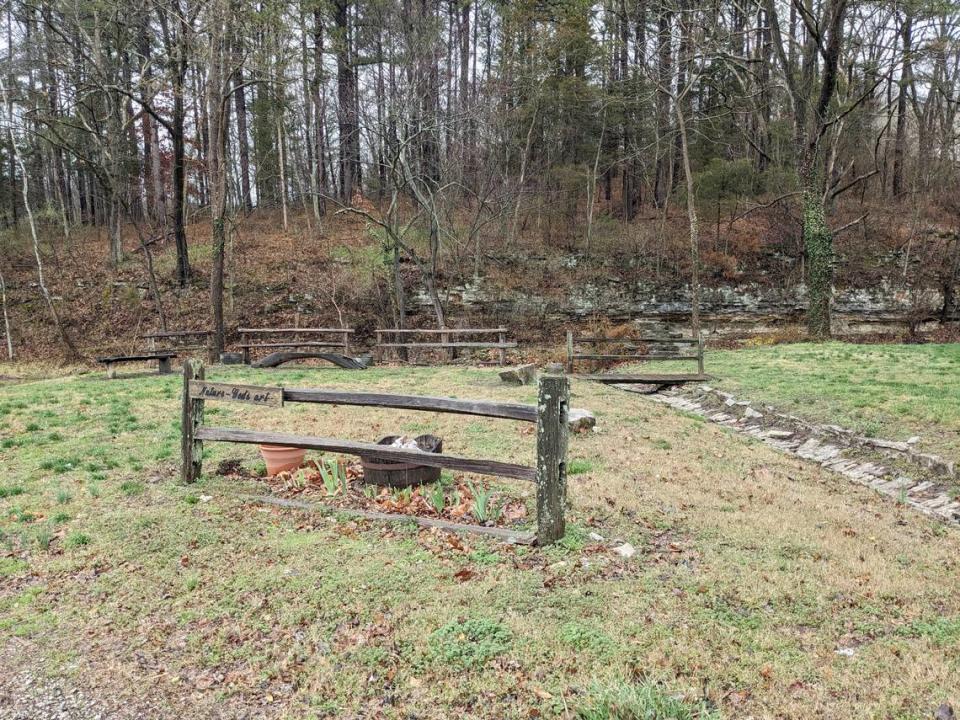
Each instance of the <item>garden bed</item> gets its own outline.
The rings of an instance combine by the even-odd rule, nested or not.
[[[394,488],[369,484],[364,481],[363,468],[360,461],[328,455],[306,461],[302,468],[263,478],[275,497],[320,503],[332,510],[349,510],[428,518],[453,523],[514,530],[529,530],[534,512],[524,496],[479,480],[469,480],[444,472],[436,483],[402,488]],[[243,468],[237,463],[225,460],[218,469],[218,475],[243,475]]]

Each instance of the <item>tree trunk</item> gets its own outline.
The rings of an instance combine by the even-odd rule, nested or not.
[[[242,204],[244,212],[249,213],[253,208],[250,177],[249,146],[246,99],[242,67],[239,62],[239,58],[235,58],[236,68],[233,75],[233,91],[238,141],[237,145],[240,170],[240,177]],[[241,55],[240,41],[236,40],[235,56]]]
[[[4,327],[5,342],[9,361],[14,361],[14,351],[7,305],[6,284],[1,270],[0,273],[0,305],[2,308]]]
[[[178,285],[184,289],[190,282],[190,269],[185,224],[186,169],[185,164],[185,121],[184,88],[187,70],[186,43],[186,23],[179,2],[174,2],[174,8],[176,12],[179,31],[176,39],[173,80],[173,102],[171,139],[173,152],[173,226],[177,257],[176,273]]]
[[[669,4],[662,0],[658,13],[658,33],[657,37],[658,49],[658,66],[657,73],[660,86],[656,96],[657,142],[657,151],[655,169],[654,201],[657,207],[664,207],[669,189],[671,172],[669,132],[670,102],[669,88],[672,81],[671,61],[672,57]]]
[[[808,299],[807,325],[810,336],[815,339],[828,339],[831,334],[831,307],[834,259],[832,234],[827,224],[823,193],[823,179],[818,167],[818,156],[814,149],[808,149],[801,162],[800,171],[802,198],[802,233],[807,262],[807,277]]]
[[[223,311],[224,265],[226,238],[226,165],[224,156],[225,142],[225,111],[228,102],[224,64],[226,30],[223,26],[227,17],[225,1],[218,0],[211,5],[210,20],[210,55],[207,82],[208,134],[208,162],[210,185],[213,256],[210,293],[214,336],[212,351],[217,358],[225,347],[225,332]]]
[[[896,108],[897,116],[893,166],[892,189],[894,197],[900,196],[903,192],[903,170],[905,151],[907,116],[907,94],[912,78],[912,28],[913,18],[912,11],[908,9],[901,26],[902,57],[902,67]]]
[[[360,144],[358,118],[357,114],[356,77],[352,61],[350,10],[352,3],[348,0],[334,0],[334,22],[337,29],[336,47],[337,67],[338,117],[340,144],[339,159],[340,191],[341,203],[350,204],[355,191],[360,185]]]

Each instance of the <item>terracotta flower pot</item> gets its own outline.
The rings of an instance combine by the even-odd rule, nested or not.
[[[260,452],[265,461],[268,475],[273,476],[283,471],[296,469],[302,465],[307,449],[287,446],[271,445],[261,444],[259,447]]]

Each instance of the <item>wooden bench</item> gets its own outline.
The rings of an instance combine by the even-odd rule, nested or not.
[[[144,334],[139,337],[147,341],[147,345],[150,352],[163,351],[175,352],[179,355],[186,351],[205,350],[211,362],[216,362],[217,358],[213,357],[213,332],[208,330],[176,330],[172,331],[160,331]],[[158,344],[163,344],[164,348],[158,348]]]
[[[499,349],[499,365],[503,366],[506,362],[506,350],[518,347],[517,343],[507,340],[508,327],[498,327],[496,328],[455,328],[421,329],[390,328],[376,330],[376,344],[375,349],[377,362],[381,361],[385,350],[446,349],[451,360],[456,358],[457,351],[461,349]],[[497,335],[497,341],[469,340],[454,340],[459,336],[482,336],[485,335]],[[435,338],[428,341],[402,341],[415,335],[423,335]]]
[[[295,350],[309,348],[339,348],[345,356],[349,354],[349,336],[355,332],[353,328],[238,328],[241,339],[239,346],[243,352],[244,364],[250,364],[251,349],[270,349],[274,350],[282,348]],[[302,336],[308,336],[315,339],[302,339]]]
[[[596,362],[613,361],[696,361],[697,373],[617,375],[613,373],[600,375],[596,374],[584,375],[582,378],[614,383],[674,384],[708,379],[704,372],[704,344],[702,335],[692,338],[661,336],[616,337],[592,336],[575,337],[572,331],[568,331],[566,341],[567,373],[574,375],[577,361],[587,360]],[[615,346],[614,351],[603,352],[603,346]],[[583,345],[588,346],[584,351],[578,348]]]
[[[569,381],[563,376],[546,376],[540,379],[537,405],[532,405],[447,398],[306,388],[267,387],[207,382],[202,365],[189,360],[184,364],[182,410],[182,460],[181,477],[184,483],[196,482],[202,472],[203,442],[222,442],[282,445],[359,456],[371,456],[383,461],[415,464],[532,482],[536,485],[537,529],[535,534],[511,529],[462,524],[414,515],[374,513],[339,507],[337,511],[379,519],[418,523],[457,532],[470,532],[490,535],[509,542],[550,544],[564,537],[566,494],[566,457],[568,441]],[[204,425],[204,405],[211,401],[241,402],[253,406],[279,408],[292,403],[312,403],[338,406],[338,413],[348,412],[342,406],[353,406],[447,413],[505,419],[535,424],[536,452],[531,467],[494,459],[477,459],[345,439]]]
[[[107,378],[112,379],[116,377],[116,366],[123,363],[134,362],[141,362],[153,360],[158,360],[158,374],[169,374],[171,371],[171,365],[170,360],[178,354],[167,350],[147,353],[128,355],[109,356],[97,358],[98,362],[106,364]]]

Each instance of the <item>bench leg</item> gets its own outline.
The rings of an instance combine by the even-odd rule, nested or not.
[[[107,379],[116,379],[116,365],[113,363],[107,363],[106,367]]]
[[[171,365],[170,358],[160,358],[158,361],[158,372],[160,375],[169,374],[171,373]]]

